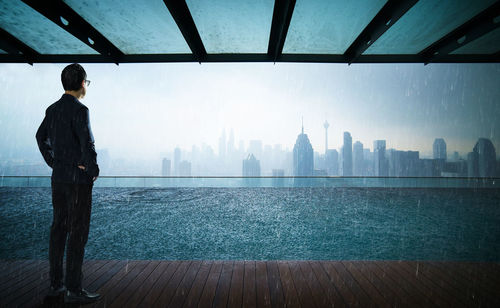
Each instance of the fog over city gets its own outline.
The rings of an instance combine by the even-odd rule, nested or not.
[[[181,160],[196,160],[195,153],[221,158],[221,138],[225,138],[224,152],[234,150],[232,174],[241,174],[242,160],[248,156],[252,141],[262,143],[262,152],[256,158],[262,162],[265,175],[275,168],[287,169],[294,145],[301,130],[302,120],[313,150],[321,155],[325,153],[325,133],[324,122],[328,121],[328,148],[340,151],[344,141],[343,132],[350,132],[353,144],[358,141],[373,152],[374,140],[386,140],[386,149],[420,151],[420,158],[432,158],[434,139],[445,139],[449,158],[457,151],[460,159],[466,159],[480,137],[490,139],[499,154],[500,146],[500,86],[500,64],[352,64],[236,63],[232,64],[196,63],[169,64],[83,64],[91,84],[82,103],[88,107],[99,160],[103,159],[111,166],[107,173],[142,175],[161,174],[162,158],[174,160],[174,149],[179,148],[183,154]],[[13,163],[43,164],[34,136],[48,106],[58,100],[63,92],[59,75],[66,64],[0,64],[0,160],[2,164]],[[283,154],[283,161],[273,163],[271,158],[263,156],[266,150],[279,149]],[[192,173],[215,173],[212,169],[193,166]],[[207,162],[215,169],[224,167]],[[131,168],[134,163],[143,167]]]

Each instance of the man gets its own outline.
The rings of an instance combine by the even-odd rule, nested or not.
[[[101,298],[99,294],[89,292],[82,288],[82,266],[84,254],[84,248],[88,238],[90,219],[93,182],[97,179],[99,172],[94,145],[94,140],[90,125],[88,108],[79,101],[85,96],[87,87],[90,83],[82,66],[78,64],[71,64],[64,68],[61,75],[61,79],[65,92],[59,100],[47,108],[45,116],[36,134],[36,138],[41,154],[46,162],[52,169],[51,184],[52,188],[53,220],[50,232],[49,253],[51,287],[47,296],[54,297],[64,294],[64,301],[68,303],[87,303],[95,301]],[[63,285],[63,258],[67,240],[66,263],[66,281]]]

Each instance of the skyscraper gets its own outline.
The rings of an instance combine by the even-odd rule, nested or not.
[[[325,161],[325,165],[327,172],[328,175],[339,175],[339,155],[336,149],[329,149],[326,154]]]
[[[234,133],[233,129],[231,129],[227,145],[226,152],[228,157],[231,158],[235,151],[235,146]]]
[[[165,158],[162,161],[162,176],[170,176],[171,170],[171,161],[169,159]]]
[[[183,176],[191,176],[191,163],[188,161],[184,160],[179,163],[179,168],[178,175]]]
[[[343,144],[341,156],[342,162],[341,166],[342,170],[342,176],[352,176],[353,169],[352,168],[352,138],[349,132],[344,132],[344,144]]]
[[[436,159],[442,159],[446,160],[447,153],[446,152],[446,144],[443,138],[436,138],[433,144],[433,158]]]
[[[364,156],[363,145],[360,141],[356,141],[353,146],[353,175],[358,176],[364,175]]]
[[[301,134],[298,135],[293,151],[293,171],[295,176],[312,176],[314,167],[313,156],[313,149],[311,144],[308,138],[307,134],[304,134],[304,128],[302,124],[302,129]]]
[[[219,158],[220,158],[224,159],[226,155],[226,138],[225,129],[224,129],[221,136],[220,135],[219,142]]]
[[[480,177],[492,177],[496,176],[496,151],[492,143],[489,139],[485,138],[479,138],[473,149],[474,157],[473,161],[474,167],[473,168],[477,170],[477,175]]]
[[[374,175],[377,176],[388,176],[388,163],[387,159],[385,155],[386,149],[386,141],[384,140],[375,140],[373,145],[374,149]]]
[[[329,123],[325,120],[324,124],[325,132],[325,158],[328,151],[328,133]]]
[[[256,159],[254,155],[253,154],[249,154],[247,158],[248,159],[243,160],[242,167],[242,175],[245,176],[260,176],[260,161]]]
[[[176,147],[174,151],[174,171],[175,175],[180,175],[179,169],[179,165],[181,158],[181,151],[179,147]]]
[[[262,141],[260,140],[250,140],[249,142],[248,151],[247,149],[248,154],[252,154],[256,156],[257,157],[262,157],[263,147]]]

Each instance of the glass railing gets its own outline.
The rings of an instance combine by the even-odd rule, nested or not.
[[[500,188],[500,178],[437,177],[323,177],[255,177],[209,176],[174,177],[152,176],[101,176],[94,183],[94,187],[213,187],[370,187],[393,188]],[[0,176],[0,187],[50,187],[51,181],[50,176]]]

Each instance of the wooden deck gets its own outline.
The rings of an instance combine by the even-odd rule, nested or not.
[[[84,288],[102,293],[103,297],[97,304],[84,307],[324,307],[500,307],[500,263],[388,261],[149,261],[89,260],[84,263]],[[0,261],[0,306],[11,307],[62,307],[62,299],[49,300],[44,298],[49,286],[48,261],[30,260],[5,261]]]

